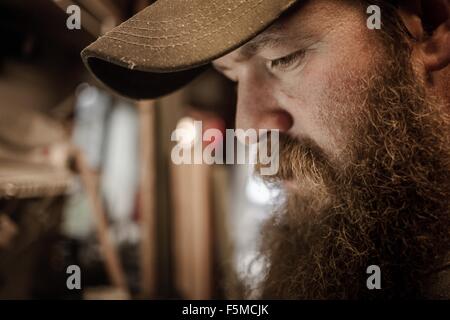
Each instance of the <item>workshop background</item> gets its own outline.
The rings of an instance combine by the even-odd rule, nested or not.
[[[80,58],[80,51],[98,37],[151,3],[145,0],[0,0],[0,28],[2,39],[0,54],[0,299],[200,299],[239,298],[238,280],[257,281],[260,269],[256,253],[258,227],[271,210],[273,193],[250,176],[248,167],[236,165],[174,165],[170,158],[172,146],[171,134],[177,127],[192,128],[195,120],[203,120],[203,130],[215,128],[223,132],[234,125],[235,92],[232,84],[213,70],[208,71],[183,90],[156,101],[133,102],[113,95],[89,75]],[[81,29],[68,30],[66,23],[70,15],[67,10],[72,4],[81,8]],[[81,273],[81,290],[68,288],[68,266],[79,265]]]

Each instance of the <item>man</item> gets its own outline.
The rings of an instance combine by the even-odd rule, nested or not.
[[[265,278],[255,292],[262,298],[330,299],[450,298],[450,89],[450,0],[383,1],[333,0],[175,1],[160,1],[86,48],[83,54],[86,64],[95,75],[112,89],[133,98],[153,98],[179,88],[200,72],[205,64],[212,61],[215,68],[236,83],[238,96],[236,124],[239,128],[280,129],[280,168],[277,175],[265,179],[286,185],[286,201],[264,228],[261,255],[266,263]],[[369,29],[367,21],[369,4],[381,8],[381,29]],[[381,285],[373,284],[368,273],[374,265],[381,274]]]

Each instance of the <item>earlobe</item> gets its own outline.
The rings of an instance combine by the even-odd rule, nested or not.
[[[398,12],[404,24],[411,36],[415,41],[416,54],[422,62],[427,73],[438,71],[446,67],[450,64],[450,0],[400,0]]]
[[[422,51],[423,61],[424,65],[428,72],[432,72],[440,70],[450,65],[450,16],[446,22],[440,25],[427,40],[423,42],[422,47]]]
[[[424,29],[422,23],[421,17],[422,13],[421,0],[414,0],[412,1],[402,2],[399,6],[398,13],[410,35],[417,41],[422,41],[424,34]]]
[[[421,15],[422,25],[426,35],[420,44],[419,49],[423,64],[426,72],[431,73],[446,68],[450,63],[450,0],[422,0],[421,10],[422,9]]]

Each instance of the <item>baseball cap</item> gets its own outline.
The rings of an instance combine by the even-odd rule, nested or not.
[[[96,78],[111,90],[123,96],[134,99],[154,99],[173,92],[189,82],[207,68],[210,62],[234,50],[250,40],[265,29],[283,13],[295,4],[298,0],[159,0],[102,36],[82,51],[81,56],[86,66]]]

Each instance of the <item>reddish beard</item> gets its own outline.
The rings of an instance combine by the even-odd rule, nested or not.
[[[277,176],[269,177],[269,181],[290,180],[299,186],[299,191],[290,191],[284,204],[263,228],[261,254],[267,261],[265,278],[259,289],[262,298],[325,299],[392,298],[421,298],[427,295],[427,277],[450,250],[450,120],[446,106],[429,96],[410,65],[408,55],[396,53],[378,74],[361,80],[359,101],[364,101],[363,112],[357,119],[352,142],[347,149],[345,158],[352,160],[344,165],[327,157],[313,141],[298,141],[285,135],[280,136],[280,168]],[[382,273],[382,290],[367,290],[367,266],[378,265]]]

